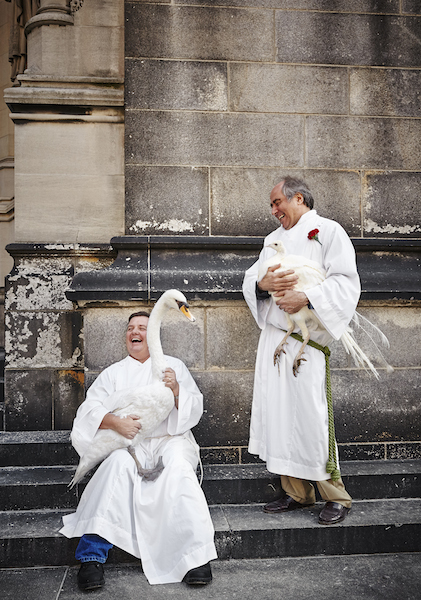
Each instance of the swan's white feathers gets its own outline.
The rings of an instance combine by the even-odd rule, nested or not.
[[[303,256],[287,254],[283,242],[279,240],[268,245],[277,252],[263,263],[259,270],[258,282],[264,277],[269,267],[280,264],[280,268],[276,272],[286,271],[292,269],[298,277],[298,281],[294,288],[298,291],[304,291],[323,282],[326,278],[326,273],[320,264]],[[356,341],[352,330],[349,326],[340,339],[346,351],[352,358],[356,366],[368,369],[378,378],[379,374],[369,358]],[[358,327],[366,333],[376,350],[376,355],[380,357],[388,372],[394,371],[392,367],[386,362],[374,338],[381,344],[388,347],[389,343],[385,335],[373,324],[359,313],[355,313],[353,320],[354,325]],[[308,329],[313,330],[324,327],[316,315],[314,310],[305,307],[296,313],[285,315],[301,329],[308,324]]]

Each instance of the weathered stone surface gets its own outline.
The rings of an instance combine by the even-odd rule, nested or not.
[[[346,70],[341,68],[333,68],[280,65],[265,65],[257,63],[242,64],[234,63],[230,65],[230,109],[238,111],[287,113],[313,113],[348,114],[348,74]]]
[[[420,150],[421,128],[421,120],[409,119],[398,119],[366,118],[352,117],[348,118],[336,117],[323,117],[309,116],[307,120],[307,145],[308,167],[313,168],[356,169],[376,169],[417,170],[419,166],[418,158]]]
[[[419,66],[419,44],[418,39],[419,21],[418,17],[346,14],[292,11],[277,11],[276,16],[278,62],[293,62],[302,63],[412,67]]]
[[[100,371],[111,364],[124,358],[127,354],[125,343],[125,334],[128,316],[133,312],[141,308],[134,307],[126,309],[112,309],[90,310],[86,311],[84,317],[85,357],[85,365],[88,371]],[[93,381],[87,382],[87,388]]]
[[[248,308],[239,306],[225,307],[207,308],[207,319],[206,362],[208,369],[239,370],[254,369],[256,353],[260,330],[252,317]]]
[[[367,173],[364,179],[363,196],[364,226],[364,234],[371,237],[384,236],[399,238],[407,237],[414,238],[421,238],[421,205],[419,201],[421,193],[421,173],[395,172],[389,173],[382,172],[378,173]]]
[[[323,216],[336,220],[343,226],[350,236],[361,236],[360,197],[360,179],[357,172],[312,170],[284,168],[282,172],[278,169],[243,169],[211,168],[211,189],[212,205],[211,230],[213,235],[240,235],[265,236],[276,228],[278,222],[271,216],[269,198],[272,188],[286,175],[303,177],[313,192],[317,212]]]
[[[34,255],[21,258],[17,257],[15,263],[15,267],[7,278],[7,291],[5,299],[6,310],[41,310],[45,309],[68,310],[72,308],[72,304],[67,299],[64,292],[70,284],[73,273],[73,266],[70,257],[42,257]]]
[[[84,374],[82,370],[60,370],[55,374],[54,389],[54,420],[53,427],[57,430],[70,430],[72,426],[77,409],[84,399],[85,394],[84,385]]]
[[[421,365],[421,350],[419,342],[421,338],[421,313],[417,307],[379,307],[377,308],[359,308],[358,312],[368,319],[379,328],[387,337],[390,344],[390,348],[379,345],[383,354],[386,359],[393,367],[402,368],[407,368],[418,367]],[[372,344],[370,345],[366,334],[356,332],[356,339],[369,357],[376,365],[380,365],[378,358],[378,354]],[[362,327],[367,327],[363,322]]]
[[[224,372],[220,371],[208,372],[196,372],[194,375],[200,389],[204,396],[204,413],[200,422],[194,429],[194,434],[199,445],[207,447],[220,446],[231,446],[246,445],[248,441],[248,436],[253,384],[253,372],[241,373],[241,378],[236,371]]]
[[[412,443],[405,443],[387,444],[387,459],[414,459],[421,458],[421,442],[414,442]]]
[[[131,27],[126,29],[126,57],[156,57],[228,60],[259,60],[266,61],[274,59],[274,49],[272,39],[273,21],[273,13],[269,11],[262,11],[209,7],[183,7],[126,3],[126,19],[132,23]]]
[[[48,242],[109,242],[111,236],[124,232],[124,194],[123,123],[104,123],[44,122],[40,121],[15,125],[15,150],[20,159],[15,162],[15,241]]]
[[[203,464],[239,464],[239,448],[201,448],[200,452],[201,458]]]
[[[127,109],[178,109],[220,111],[227,111],[227,66],[222,63],[211,63],[190,61],[144,60],[126,60],[126,82],[125,93]]]
[[[218,0],[218,6],[225,6],[265,8],[301,10],[308,10],[344,12],[395,13],[399,13],[399,0]],[[404,8],[403,12],[421,12],[416,10],[416,5],[419,4],[419,0],[403,0]],[[209,5],[209,0],[174,0],[174,4],[203,5]],[[161,2],[168,2],[171,0],[153,0]],[[414,10],[410,10],[411,6],[415,6]]]
[[[129,112],[126,117],[126,129],[129,133],[126,145],[127,164],[161,164],[202,166],[200,165],[273,166],[297,167],[303,165],[303,118],[298,116],[239,114],[224,114],[172,112]],[[281,138],[283,143],[279,144]]]
[[[361,443],[359,444],[339,444],[338,447],[340,461],[371,460],[384,460],[386,457],[386,444],[375,444]]]
[[[127,165],[126,170],[126,209],[125,214],[127,234],[156,235],[158,231],[169,234],[176,233],[199,235],[209,234],[209,210],[208,169],[204,168],[164,167],[144,167]]]
[[[420,0],[402,0],[402,11],[403,13],[414,14],[421,14],[421,5]]]
[[[83,342],[81,334],[81,314],[74,312],[27,312],[23,313],[7,312],[6,317],[6,348],[8,368],[71,368],[80,366],[83,359]]]
[[[335,371],[332,378],[332,390],[334,406],[337,441],[342,443],[353,442],[375,442],[414,441],[419,440],[421,428],[421,410],[419,402],[419,383],[421,379],[419,369],[399,369],[388,375],[383,371],[378,381],[373,377],[361,371]]]
[[[17,370],[13,371],[6,371],[6,427],[8,431],[29,431],[48,430],[52,429],[52,391],[53,371],[49,370]]]
[[[195,323],[190,322],[178,311],[169,311],[166,315],[163,321],[161,331],[161,338],[163,350],[165,354],[178,358],[184,362],[189,369],[193,369],[192,374],[195,379],[195,370],[205,368],[205,315],[207,311],[197,306],[193,303],[190,303],[190,308],[193,315],[196,319]]]
[[[350,113],[356,115],[386,115],[404,117],[421,117],[421,96],[420,92],[421,78],[421,72],[417,70],[393,69],[350,69]]]

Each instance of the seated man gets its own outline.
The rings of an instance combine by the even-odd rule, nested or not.
[[[183,580],[189,584],[207,584],[213,579],[209,562],[217,557],[214,541],[214,531],[205,497],[199,485],[195,471],[198,463],[199,449],[190,430],[198,423],[203,411],[203,397],[186,367],[178,358],[166,357],[168,367],[165,371],[164,382],[174,393],[174,407],[168,416],[151,435],[135,446],[136,457],[144,468],[153,468],[161,455],[165,468],[155,481],[147,481],[139,475],[134,459],[126,449],[115,450],[99,467],[89,482],[81,498],[76,512],[63,518],[64,526],[60,532],[67,537],[81,537],[75,556],[82,563],[78,575],[78,586],[85,591],[104,586],[103,565],[107,559],[109,549],[115,545],[141,560],[144,572],[150,584],[175,583]],[[117,390],[148,385],[152,380],[151,363],[146,336],[149,314],[142,311],[130,315],[126,335],[126,344],[129,356],[105,369],[88,390],[85,400],[78,409],[72,431],[72,443],[81,456],[88,448],[98,428],[115,430],[128,439],[133,439],[141,427],[137,415],[130,415],[123,419],[107,411],[103,404],[105,398]]]

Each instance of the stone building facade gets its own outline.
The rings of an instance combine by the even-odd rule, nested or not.
[[[175,286],[187,295],[197,320],[194,326],[171,314],[161,331],[165,351],[184,359],[205,395],[205,414],[195,433],[206,461],[239,463],[255,460],[246,451],[258,331],[240,294],[243,271],[256,259],[264,236],[277,226],[270,214],[268,198],[272,186],[285,174],[304,176],[314,193],[318,212],[341,223],[355,243],[363,289],[359,310],[387,333],[392,345],[386,357],[396,370],[377,381],[352,366],[338,343],[332,345],[333,388],[337,432],[342,458],[409,458],[421,455],[419,389],[421,355],[418,342],[421,331],[419,257],[421,242],[421,193],[420,4],[414,0],[222,0],[124,1],[120,0],[41,0],[37,12],[26,25],[28,64],[14,86],[6,87],[2,61],[5,107],[0,114],[9,146],[2,144],[1,164],[14,165],[14,219],[2,244],[2,276],[5,280],[6,395],[3,414],[3,431],[67,430],[87,387],[104,367],[124,356],[123,330],[128,314],[152,303],[164,290]],[[1,0],[2,28],[11,14],[11,6]],[[9,255],[15,262],[7,276]]]

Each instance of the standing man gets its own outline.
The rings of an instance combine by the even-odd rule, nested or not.
[[[143,570],[150,584],[176,583],[183,580],[188,584],[208,584],[212,578],[209,561],[217,558],[214,542],[214,531],[207,504],[195,472],[198,463],[199,449],[190,430],[198,423],[203,411],[203,397],[185,365],[178,359],[166,356],[167,367],[163,381],[174,393],[174,406],[169,415],[148,438],[144,439],[134,447],[138,461],[146,470],[155,466],[160,455],[165,468],[155,481],[147,481],[140,477],[134,459],[126,449],[115,450],[99,467],[87,485],[75,513],[65,516],[61,533],[67,537],[81,537],[75,556],[82,563],[78,575],[78,586],[85,591],[104,586],[104,565],[110,548],[115,545],[141,560]],[[98,429],[112,429],[129,439],[133,439],[141,427],[136,414],[121,418],[109,412],[103,401],[115,391],[144,386],[152,383],[152,368],[146,334],[150,314],[142,311],[130,315],[126,333],[127,357],[104,370],[88,390],[85,401],[79,407],[72,430],[72,443],[80,456],[85,453]]]
[[[274,365],[273,354],[288,328],[285,313],[294,314],[307,305],[314,310],[325,329],[311,332],[311,339],[324,346],[341,337],[355,311],[360,293],[360,283],[357,271],[354,248],[347,234],[338,223],[319,216],[313,208],[314,202],[312,195],[304,181],[286,176],[273,189],[270,196],[272,215],[280,222],[280,227],[267,236],[258,261],[246,272],[243,287],[243,294],[256,322],[262,330],[257,353],[250,432],[249,451],[266,461],[268,470],[281,476],[281,485],[286,495],[264,506],[266,513],[281,513],[315,504],[315,490],[309,480],[316,482],[321,496],[326,503],[319,516],[319,523],[327,525],[341,522],[350,510],[352,501],[341,480],[333,481],[326,471],[329,450],[326,387],[325,355],[322,351],[308,345],[305,350],[306,361],[302,364],[296,378],[293,373],[293,361],[302,343],[290,336],[278,366]],[[302,293],[293,289],[298,279],[293,271],[275,272],[280,265],[272,266],[258,282],[259,266],[276,252],[268,244],[281,239],[288,254],[297,254],[318,262],[326,270],[326,280]],[[275,292],[273,300],[268,292]]]

